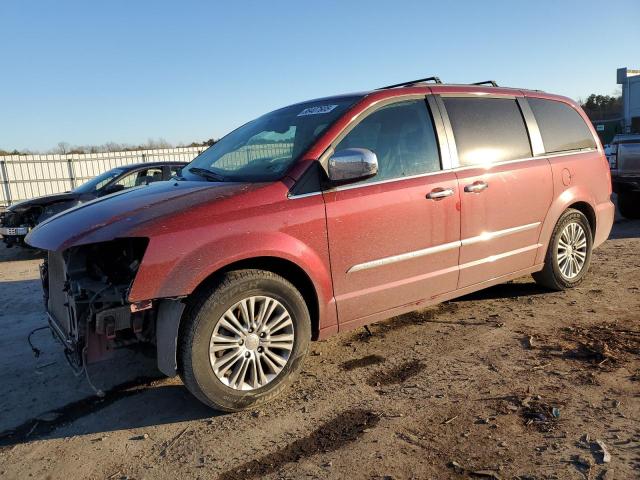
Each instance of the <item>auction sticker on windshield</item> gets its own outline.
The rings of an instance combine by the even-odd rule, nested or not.
[[[306,108],[300,113],[297,116],[315,115],[320,114],[325,114],[330,112],[335,109],[339,105],[324,105],[322,106],[318,106]]]

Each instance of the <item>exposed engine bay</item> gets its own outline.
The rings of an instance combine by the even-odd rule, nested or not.
[[[44,207],[35,207],[20,211],[8,210],[0,213],[0,233],[5,244],[9,247],[23,244],[24,238],[31,228],[37,224],[44,210]]]
[[[74,247],[62,252],[48,252],[48,256],[41,268],[45,305],[49,314],[50,326],[55,335],[64,345],[67,358],[76,370],[81,370],[85,364],[109,358],[116,350],[138,344],[155,342],[155,310],[151,301],[134,304],[128,302],[128,295],[148,243],[145,238],[127,238],[114,241]]]
[[[31,229],[40,223],[49,218],[76,205],[77,201],[58,201],[58,202],[47,204],[29,204],[25,206],[18,204],[5,211],[0,213],[0,233],[5,244],[9,247],[16,245],[24,246],[24,239]]]

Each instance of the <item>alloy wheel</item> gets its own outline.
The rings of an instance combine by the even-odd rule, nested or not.
[[[560,235],[557,248],[557,258],[559,270],[564,277],[568,279],[573,279],[578,276],[583,269],[586,262],[588,245],[586,233],[582,225],[576,222],[567,224]]]
[[[264,386],[273,381],[288,363],[294,344],[295,335],[292,318],[286,308],[276,299],[266,296],[251,296],[240,301],[226,311],[215,326],[210,342],[209,355],[211,366],[216,377],[226,386],[236,390],[253,390]]]

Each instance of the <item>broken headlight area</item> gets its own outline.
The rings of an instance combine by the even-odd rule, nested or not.
[[[71,248],[63,252],[50,252],[41,269],[45,303],[49,316],[49,322],[53,332],[64,344],[67,357],[75,368],[80,369],[85,364],[108,358],[118,349],[141,343],[149,343],[154,340],[155,312],[151,301],[137,304],[128,303],[128,295],[148,243],[145,238],[129,238]]]

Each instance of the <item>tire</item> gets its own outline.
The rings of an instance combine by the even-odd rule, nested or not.
[[[577,286],[582,282],[589,268],[593,244],[593,236],[589,222],[583,213],[574,209],[567,209],[561,216],[553,230],[546,255],[543,269],[533,274],[533,279],[540,285],[555,290],[563,290]],[[579,232],[580,228],[583,233],[584,247],[581,241],[577,241],[569,250],[561,246],[567,244],[567,240],[572,238],[572,232]],[[567,257],[576,258],[576,264],[572,263]],[[583,262],[579,269],[575,268],[579,260]],[[575,247],[580,244],[580,248]]]
[[[640,192],[630,191],[618,194],[617,202],[619,211],[622,216],[628,219],[640,219]]]
[[[295,378],[307,353],[311,335],[311,323],[308,308],[300,292],[284,278],[271,272],[259,270],[240,270],[225,273],[208,286],[196,292],[188,305],[182,320],[178,344],[178,363],[180,375],[186,387],[194,396],[207,405],[226,412],[238,411],[259,405],[273,399]],[[250,318],[255,319],[255,329],[251,328]],[[269,312],[264,314],[264,322],[259,321],[261,312]],[[210,354],[210,347],[218,351]]]

